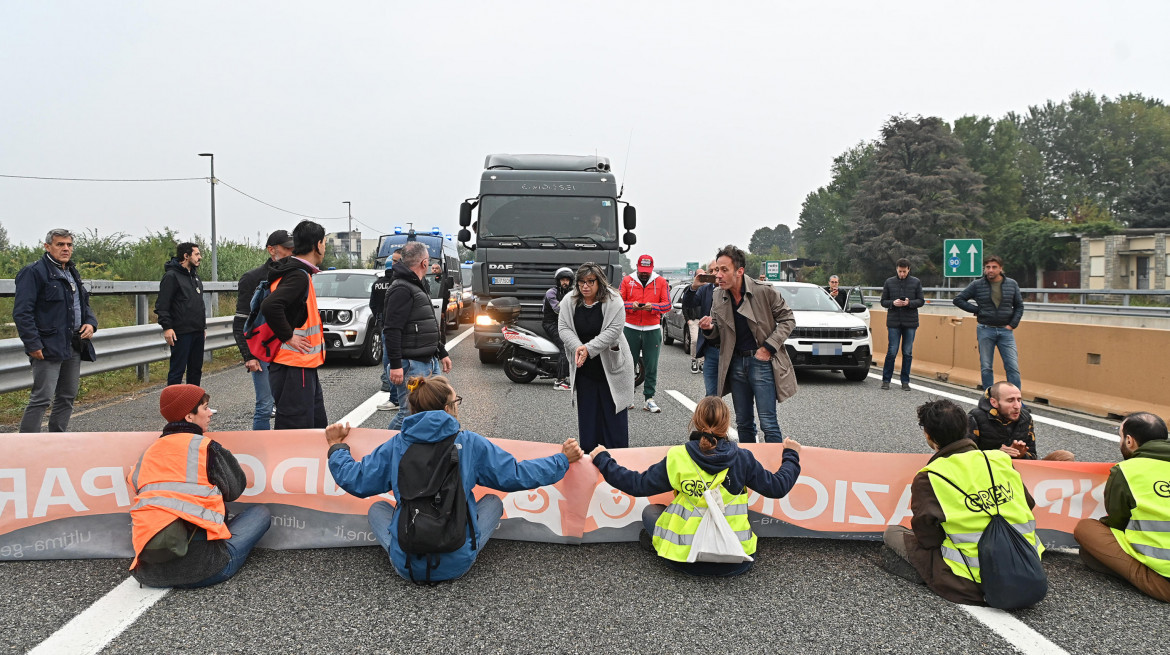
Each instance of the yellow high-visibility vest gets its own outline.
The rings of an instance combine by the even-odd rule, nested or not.
[[[1124,530],[1112,529],[1119,544],[1128,554],[1160,575],[1170,578],[1170,463],[1145,457],[1134,457],[1116,465],[1124,476],[1136,504],[1131,510],[1129,522]]]
[[[718,487],[724,502],[724,513],[729,525],[740,540],[746,554],[750,555],[756,551],[757,538],[751,529],[748,517],[748,495],[746,491],[737,495],[730,493],[722,484],[727,474],[727,468],[712,476],[702,470],[688,454],[685,446],[677,446],[670,449],[667,456],[667,473],[676,496],[657,521],[652,538],[654,548],[660,556],[673,561],[686,562],[702,516],[701,509],[708,507],[702,495],[709,488]]]

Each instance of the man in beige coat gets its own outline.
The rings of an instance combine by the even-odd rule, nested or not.
[[[777,419],[776,404],[796,394],[797,383],[784,343],[796,325],[793,313],[776,289],[769,283],[756,281],[744,275],[745,253],[731,244],[717,252],[715,271],[717,288],[714,292],[711,313],[698,323],[710,345],[719,347],[717,394],[721,396],[731,392],[740,442],[756,442],[757,430],[753,415],[753,404],[766,442],[780,443],[784,440]]]

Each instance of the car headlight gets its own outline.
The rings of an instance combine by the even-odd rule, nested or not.
[[[851,334],[854,338],[865,338],[868,333],[867,329],[864,327],[856,327],[852,329]]]
[[[353,316],[353,312],[350,310],[341,310],[336,313],[337,322],[343,324],[348,323],[352,320]]]

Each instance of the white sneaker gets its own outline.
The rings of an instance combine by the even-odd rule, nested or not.
[[[660,413],[660,409],[655,402],[653,398],[648,398],[645,402],[643,409],[646,411],[653,413]]]
[[[571,390],[571,386],[566,382],[568,381],[560,380],[555,382],[553,386],[554,390],[560,390],[567,391]]]
[[[377,411],[393,411],[399,409],[399,404],[392,401],[388,400],[384,402],[377,405]]]

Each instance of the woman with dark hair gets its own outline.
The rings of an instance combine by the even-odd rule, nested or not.
[[[785,438],[781,467],[773,474],[757,461],[752,453],[727,438],[731,412],[720,397],[708,396],[699,402],[692,418],[690,440],[684,445],[671,448],[666,458],[641,473],[629,470],[616,463],[602,445],[590,452],[594,463],[611,486],[633,496],[646,497],[670,491],[676,494],[670,506],[648,505],[642,515],[644,529],[641,538],[644,547],[657,553],[671,568],[694,575],[727,576],[739,575],[751,569],[753,560],[736,563],[687,562],[693,537],[702,519],[700,509],[708,507],[702,494],[708,489],[718,486],[724,503],[724,513],[731,528],[736,532],[747,555],[755,553],[757,539],[748,521],[748,488],[770,498],[785,497],[800,475],[799,455],[801,444],[789,438]]]
[[[406,384],[411,414],[405,418],[401,432],[358,461],[354,460],[345,441],[349,426],[332,425],[327,433],[329,469],[339,487],[352,495],[363,498],[391,491],[399,498],[400,463],[412,444],[436,444],[453,436],[459,464],[459,472],[467,504],[468,533],[462,546],[453,552],[408,557],[399,542],[399,523],[395,507],[384,501],[375,502],[369,510],[368,519],[374,536],[387,552],[397,573],[405,579],[436,581],[455,579],[467,572],[501,520],[504,508],[499,497],[487,494],[477,502],[472,490],[477,484],[503,492],[522,491],[556,483],[563,478],[570,464],[583,455],[576,441],[570,438],[564,442],[561,453],[548,457],[517,462],[514,457],[479,434],[462,429],[458,420],[458,407],[462,400],[444,376],[412,377]]]
[[[629,445],[627,408],[632,405],[634,397],[634,366],[628,343],[623,334],[625,311],[621,296],[608,285],[604,270],[597,264],[588,261],[577,270],[575,288],[563,297],[559,314],[559,335],[566,351],[572,359],[569,380],[577,410],[579,426],[579,439],[583,449],[588,450],[599,444],[611,448],[623,448]]]

